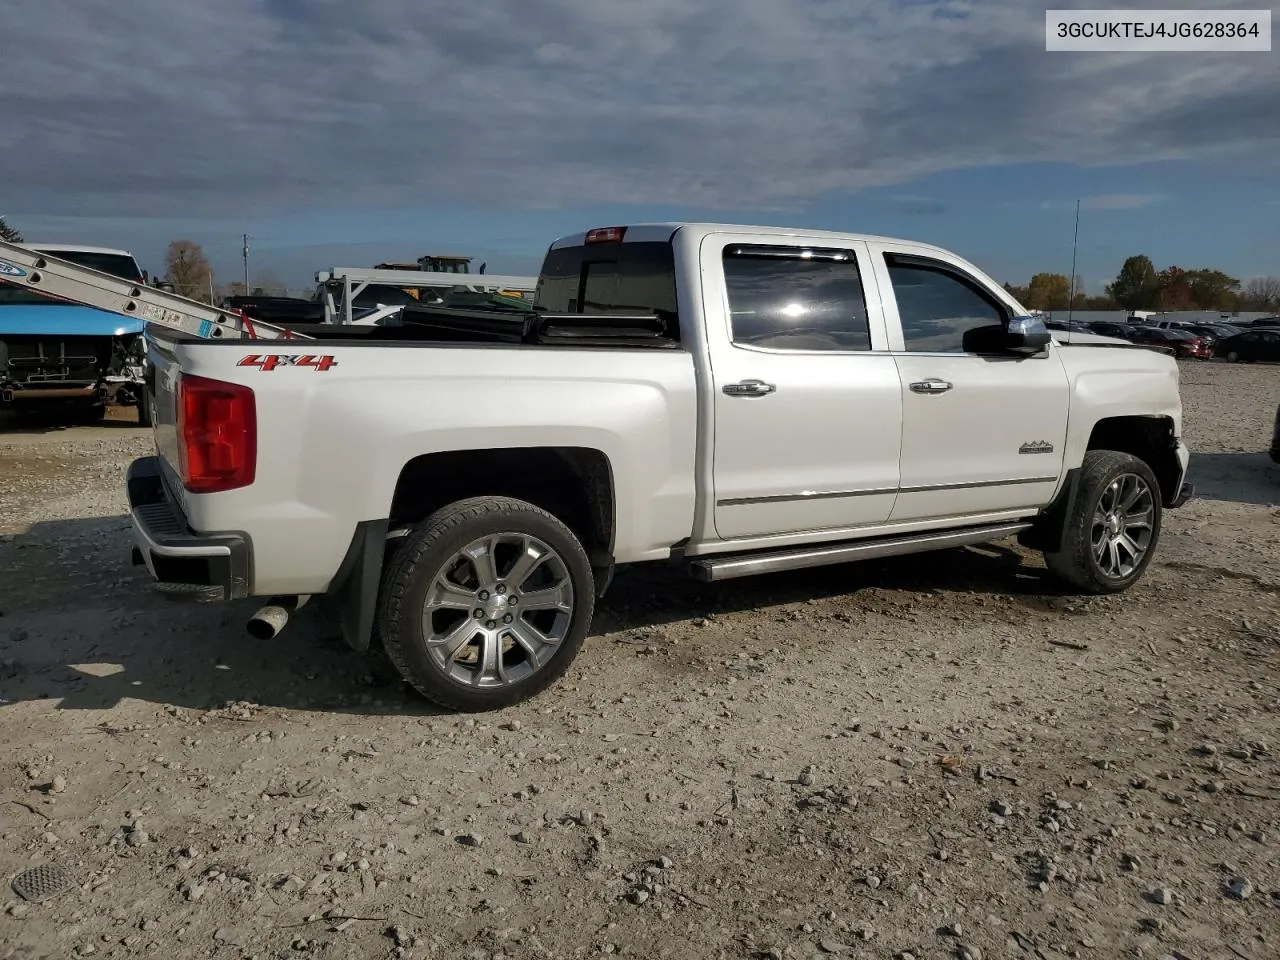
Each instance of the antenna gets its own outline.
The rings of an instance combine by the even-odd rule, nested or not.
[[[1076,277],[1076,270],[1079,222],[1080,210],[1080,201],[1078,198],[1076,206],[1075,227],[1073,238],[1073,248],[1071,274],[1069,289],[1068,321],[1069,331],[1072,322],[1074,301],[1074,284]]]

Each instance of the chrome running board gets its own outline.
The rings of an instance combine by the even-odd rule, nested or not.
[[[760,574],[931,551],[988,542],[1016,534],[1032,526],[1031,522],[1015,522],[881,539],[813,546],[775,552],[714,556],[689,560],[689,571],[694,578],[708,582],[738,578]]]

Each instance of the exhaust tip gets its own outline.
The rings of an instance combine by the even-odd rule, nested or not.
[[[293,612],[305,604],[308,597],[293,596],[274,598],[272,602],[259,609],[246,623],[246,628],[251,637],[260,640],[269,640],[277,636],[287,624]]]
[[[259,640],[266,640],[274,638],[284,626],[284,621],[288,619],[286,614],[280,617],[281,622],[277,624],[275,617],[269,615],[265,616],[261,612],[246,623],[247,631],[252,638]]]

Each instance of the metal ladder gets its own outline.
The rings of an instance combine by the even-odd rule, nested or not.
[[[48,297],[154,323],[182,333],[204,338],[251,339],[313,339],[272,324],[252,321],[239,311],[230,311],[76,264],[19,244],[0,241],[0,281],[36,291]]]

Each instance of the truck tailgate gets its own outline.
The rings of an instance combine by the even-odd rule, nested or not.
[[[151,395],[153,403],[153,432],[157,453],[166,468],[168,479],[174,482],[179,470],[179,442],[177,432],[177,378],[180,370],[172,343],[148,334],[146,343],[149,363],[147,374],[147,389]]]

